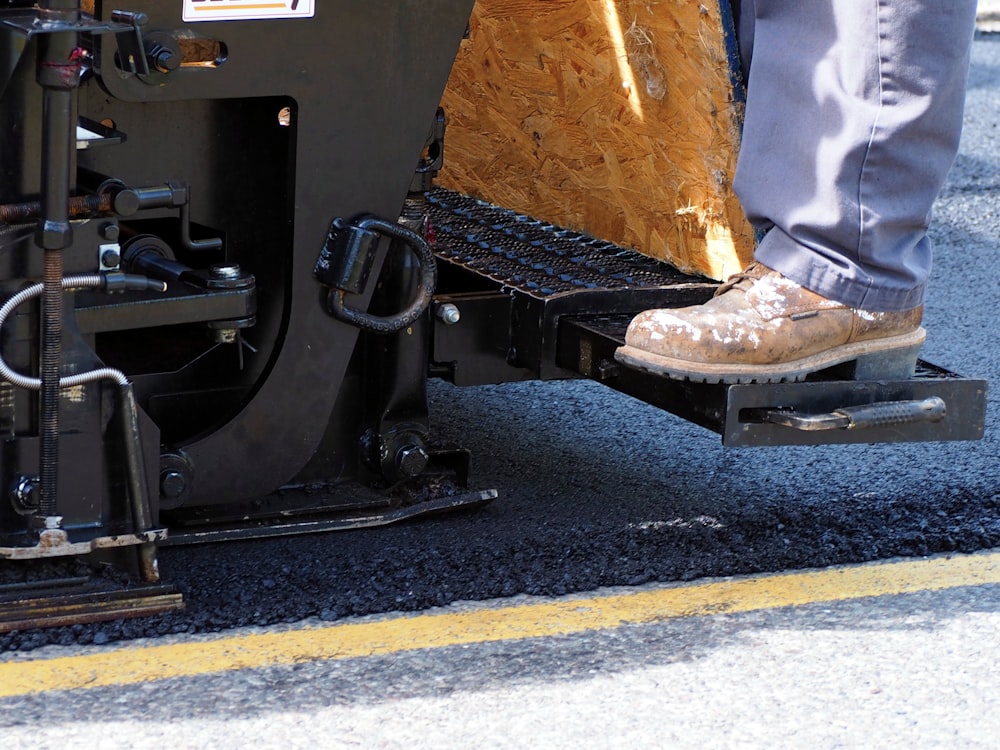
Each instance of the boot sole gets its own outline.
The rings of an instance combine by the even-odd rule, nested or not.
[[[926,329],[918,328],[911,332],[896,336],[845,344],[792,362],[762,365],[740,364],[711,364],[687,361],[652,353],[627,345],[617,348],[615,359],[624,365],[674,379],[696,382],[736,384],[795,382],[803,380],[810,374],[844,363],[855,362],[854,380],[907,379],[913,375],[919,351],[926,337]]]

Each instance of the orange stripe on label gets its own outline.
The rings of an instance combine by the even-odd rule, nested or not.
[[[242,3],[237,5],[224,6],[220,7],[216,6],[196,6],[192,9],[198,12],[231,12],[235,10],[250,10],[273,9],[288,9],[287,3],[269,3],[247,4]]]

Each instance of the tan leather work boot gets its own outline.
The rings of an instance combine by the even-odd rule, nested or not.
[[[615,358],[626,365],[675,378],[710,383],[780,382],[801,380],[809,374],[845,362],[855,362],[855,379],[906,378],[913,374],[917,356],[927,333],[920,326],[922,307],[903,312],[876,313],[853,309],[822,297],[761,264],[753,263],[742,273],[729,279],[706,304],[684,308],[648,310],[636,316],[628,327],[625,346],[618,348]]]

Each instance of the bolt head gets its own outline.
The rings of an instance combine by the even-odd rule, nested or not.
[[[119,251],[113,250],[106,250],[101,255],[101,264],[106,268],[116,268],[119,266],[121,258]]]
[[[416,445],[408,445],[403,447],[397,452],[396,459],[397,470],[406,477],[416,477],[425,470],[429,462],[429,456],[426,450],[422,446]]]
[[[185,491],[187,487],[187,480],[181,472],[174,470],[168,470],[161,473],[160,481],[160,493],[162,497],[172,499],[180,497]]]
[[[181,63],[181,57],[169,49],[162,49],[155,54],[152,62],[157,71],[164,73],[170,73],[177,69]]]
[[[71,225],[67,222],[49,221],[44,221],[36,232],[36,243],[40,247],[47,250],[54,250],[63,249],[67,247],[72,243],[73,233]]]
[[[461,314],[459,308],[455,305],[450,303],[446,303],[437,308],[437,317],[447,325],[453,325],[459,322],[461,318]]]
[[[20,513],[34,512],[38,509],[40,485],[38,477],[34,476],[27,476],[21,475],[17,480],[11,492],[11,499],[16,510]]]

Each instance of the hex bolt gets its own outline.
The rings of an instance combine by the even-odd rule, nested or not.
[[[446,303],[438,306],[435,313],[438,318],[447,325],[453,325],[459,322],[461,318],[461,314],[459,308],[455,305],[451,303]]]
[[[407,477],[416,477],[425,470],[429,462],[429,456],[426,450],[422,446],[414,444],[403,446],[396,454],[396,467],[401,474]]]

